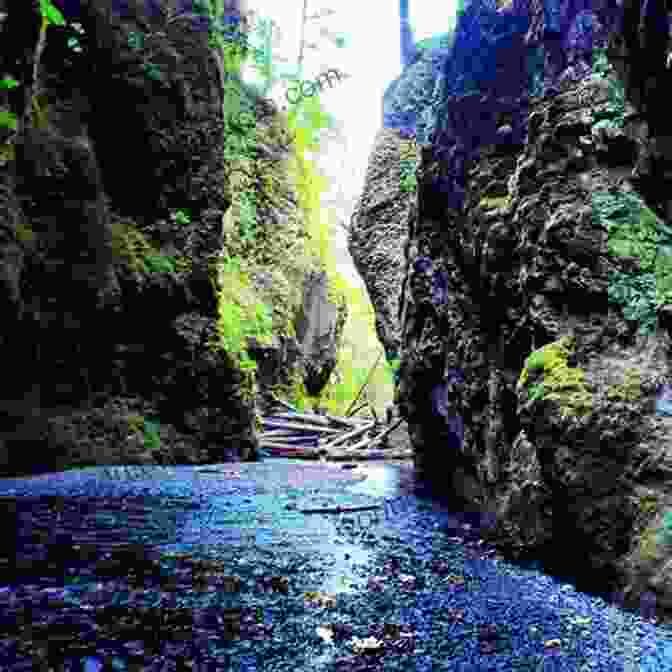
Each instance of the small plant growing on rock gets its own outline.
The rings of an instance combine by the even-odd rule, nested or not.
[[[184,210],[180,209],[170,214],[170,219],[175,223],[181,225],[187,225],[191,223],[191,219],[188,212]]]
[[[159,430],[159,423],[151,421],[145,420],[143,430],[143,439],[145,447],[151,450],[160,450],[161,444],[158,428]]]
[[[164,273],[174,273],[176,270],[176,261],[174,257],[161,255],[148,255],[144,257],[145,266],[149,272]]]
[[[672,546],[672,510],[668,510],[663,519],[662,528],[659,532],[657,537],[657,541],[659,544],[663,544],[667,546]]]
[[[400,149],[401,156],[400,161],[400,190],[405,193],[414,193],[417,189],[417,183],[416,172],[418,165],[417,155],[413,144],[405,141]]]

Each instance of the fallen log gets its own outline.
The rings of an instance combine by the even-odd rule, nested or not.
[[[369,446],[370,447],[380,442],[389,434],[395,429],[403,423],[403,419],[398,419],[397,422],[392,425],[385,430],[380,434],[374,438]]]
[[[288,430],[277,429],[266,432],[258,433],[258,437],[285,436],[291,436],[295,434],[295,432]]]
[[[367,417],[358,417],[340,418],[333,416],[327,416],[335,422],[341,423],[345,426],[356,428],[360,427],[364,424],[371,421],[371,418]]]
[[[340,444],[350,439],[360,435],[368,431],[375,426],[375,422],[370,422],[357,429],[347,433],[341,436],[333,441],[326,443],[321,443],[321,447],[327,450],[331,449]]]
[[[294,459],[313,460],[317,461],[320,460],[320,456],[316,454],[312,453],[298,453],[288,452],[282,449],[270,448],[265,450],[269,457],[276,457]]]
[[[338,506],[334,507],[328,507],[312,509],[299,509],[300,512],[308,514],[317,513],[344,513],[371,510],[379,510],[383,508],[381,505],[367,505],[363,506],[346,506],[342,507]]]
[[[286,446],[262,446],[262,448],[273,456],[278,456],[308,459],[320,459],[320,454],[313,448],[302,448]]]
[[[271,428],[294,429],[301,431],[310,430],[316,432],[332,434],[339,434],[342,430],[335,429],[319,426],[304,424],[294,423],[278,420],[262,420],[262,424]]]
[[[347,447],[347,449],[353,451],[362,449],[370,445],[376,438],[372,436],[368,436],[360,442],[353,445]],[[324,448],[330,448],[327,446],[320,446]]]
[[[267,417],[270,419],[291,420],[308,421],[323,426],[330,426],[330,422],[322,416],[312,414],[292,413],[285,413],[281,414],[276,414]]]
[[[351,427],[355,429],[360,426],[363,422],[367,422],[366,418],[339,418],[338,416],[334,415],[325,414],[325,418],[345,427]]]
[[[263,443],[304,443],[307,445],[317,445],[319,437],[315,435],[311,436],[295,436],[281,437],[265,438],[259,437],[259,441]]]
[[[307,448],[313,449],[316,448],[315,442],[307,442],[302,445],[292,445],[277,441],[265,441],[260,443],[260,445],[265,447],[284,448],[291,450],[297,450],[295,451],[303,450]]]
[[[408,460],[412,459],[412,454],[410,451],[404,452],[392,452],[388,450],[379,450],[374,452],[363,451],[359,453],[353,453],[330,455],[326,457],[327,461],[337,462],[342,461],[352,462],[356,461],[375,460]]]
[[[264,434],[272,435],[273,432],[279,432],[273,436],[283,436],[281,435],[290,436],[303,435],[307,433],[317,433],[318,430],[306,427],[300,430],[294,429],[272,429],[264,430],[258,434],[260,435]]]

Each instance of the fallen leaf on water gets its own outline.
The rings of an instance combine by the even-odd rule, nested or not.
[[[288,578],[283,576],[272,576],[270,582],[273,589],[283,593],[284,594],[288,594],[289,584]]]
[[[584,617],[586,618],[579,617],[575,617],[572,622],[577,625],[586,625],[591,623],[593,618],[589,617]]]
[[[372,576],[368,578],[367,586],[369,590],[382,590],[382,585],[381,585],[384,581],[386,577],[380,576]]]
[[[318,636],[328,643],[332,643],[333,638],[334,634],[332,628],[319,626],[316,629]]]
[[[309,602],[319,606],[331,607],[335,607],[336,603],[335,596],[331,594],[316,592],[318,591],[311,591],[307,592],[304,592],[304,598]]]
[[[361,639],[355,637],[351,642],[352,647],[357,653],[375,651],[379,650],[383,646],[383,642],[372,637]]]

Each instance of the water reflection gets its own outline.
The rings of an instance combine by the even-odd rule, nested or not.
[[[377,464],[369,464],[361,466],[358,472],[363,472],[367,478],[363,481],[347,488],[350,493],[370,495],[376,497],[394,497],[400,493],[402,477],[401,471],[397,465]]]

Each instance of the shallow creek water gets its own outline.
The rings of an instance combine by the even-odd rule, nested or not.
[[[221,615],[228,610],[248,611],[241,646],[258,636],[251,631],[271,627],[269,618],[249,615],[253,604],[258,615],[265,603],[288,623],[299,608],[301,593],[356,595],[370,589],[372,574],[374,555],[386,544],[397,549],[431,547],[430,530],[441,530],[453,544],[469,548],[473,559],[494,563],[496,554],[478,541],[479,516],[449,510],[446,506],[418,494],[410,463],[360,463],[355,467],[287,459],[267,459],[258,463],[231,463],[201,467],[97,467],[19,479],[0,479],[0,513],[3,541],[0,547],[0,670],[34,670],[38,653],[56,670],[66,672],[110,672],[114,670],[227,670],[231,665],[226,641],[218,650],[229,667],[210,651],[203,667],[180,667],[179,661],[215,645],[213,633],[222,628]],[[111,614],[112,608],[127,609],[131,603],[173,614],[185,609],[202,614],[182,644],[166,644],[164,625],[155,626],[151,636],[119,631],[124,617]],[[144,576],[152,590],[135,581],[143,563],[130,557],[110,568],[115,551],[133,545],[172,563],[173,588],[160,585],[156,576]],[[226,575],[217,585],[198,585],[193,557],[218,562]],[[336,648],[322,650],[318,639],[310,669],[327,669],[335,661]],[[290,584],[284,591],[268,588],[269,574],[289,576]],[[225,587],[233,574],[241,574],[246,592]],[[316,512],[336,508],[375,507],[363,511]],[[385,581],[409,579],[394,570]],[[293,593],[297,596],[291,613],[284,610]],[[107,622],[97,618],[107,609]],[[244,669],[240,660],[232,669]]]

